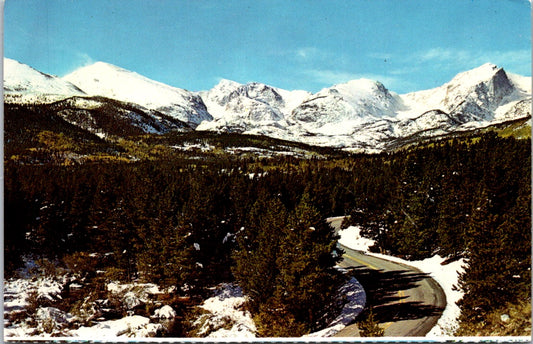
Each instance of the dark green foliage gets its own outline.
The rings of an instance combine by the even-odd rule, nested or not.
[[[296,320],[294,315],[286,309],[285,305],[272,298],[269,302],[262,304],[256,314],[253,318],[257,328],[257,335],[260,337],[300,337],[308,332],[306,324]]]
[[[233,269],[233,274],[245,292],[249,295],[252,311],[256,312],[262,304],[265,304],[275,291],[276,285],[276,279],[279,273],[276,260],[278,256],[283,228],[286,224],[288,214],[285,207],[278,198],[269,198],[265,195],[261,195],[252,208],[248,222],[238,233],[236,238],[238,246],[234,256],[235,265]]]
[[[283,229],[283,239],[280,245],[281,253],[277,260],[279,271],[278,284],[273,295],[284,304],[289,305],[288,309],[298,320],[302,319],[313,326],[322,325],[317,320],[324,312],[324,305],[328,305],[335,294],[342,280],[334,266],[340,261],[342,255],[336,246],[338,238],[321,213],[311,203],[308,194],[304,194],[294,213],[289,219],[287,224]]]
[[[366,235],[376,240],[376,249],[413,259],[424,258],[437,253],[451,259],[465,257],[471,262],[460,283],[466,293],[461,305],[466,315],[478,309],[488,311],[496,307],[495,299],[502,303],[530,297],[531,188],[530,183],[530,140],[501,139],[489,133],[478,137],[432,142],[393,153],[348,156],[341,154],[319,159],[238,157],[211,153],[163,155],[156,160],[146,160],[133,163],[88,163],[61,167],[62,159],[24,161],[8,158],[5,164],[5,258],[7,275],[21,265],[23,255],[32,253],[73,264],[89,265],[82,254],[95,253],[99,258],[98,269],[107,269],[109,278],[131,280],[137,279],[178,286],[179,294],[202,294],[206,287],[236,278],[251,298],[250,308],[261,321],[263,334],[296,334],[313,330],[326,319],[316,319],[329,305],[340,279],[333,269],[336,237],[324,220],[328,216],[350,214],[350,219],[344,225],[359,224]],[[149,144],[174,144],[204,139],[211,144],[225,147],[241,143],[267,146],[274,142],[257,137],[192,133],[183,135],[171,133],[161,137],[142,137]],[[36,132],[26,133],[14,117],[9,123],[30,141],[19,140],[13,132],[7,135],[7,152],[24,151],[33,147]],[[65,134],[43,135],[45,140],[71,138],[77,132],[61,119],[60,126]],[[88,147],[108,147],[96,137],[85,133],[79,140]],[[37,109],[21,108],[10,111],[29,111],[37,115]],[[281,317],[291,326],[282,327]]]
[[[341,255],[337,252],[336,243],[337,239],[332,228],[325,221],[324,216],[311,203],[308,194],[304,194],[294,210],[289,211],[277,197],[271,197],[261,194],[250,212],[250,221],[237,235],[238,248],[234,256],[235,264],[233,271],[236,279],[250,298],[250,307],[256,315],[260,336],[296,336],[318,328],[325,323],[321,316],[331,304],[342,279],[340,275],[334,267]]]
[[[376,166],[372,166],[372,172],[357,174],[359,199],[350,214],[350,219],[346,224],[360,224],[367,235],[375,239],[379,248],[393,254],[413,259],[426,258],[436,253],[451,259],[466,257],[469,265],[460,277],[459,287],[465,291],[465,296],[460,302],[463,322],[469,319],[480,319],[503,303],[530,298],[531,230],[530,196],[531,190],[530,140],[503,139],[491,132],[477,138],[438,142],[414,147],[394,154]],[[379,191],[369,192],[370,186]]]

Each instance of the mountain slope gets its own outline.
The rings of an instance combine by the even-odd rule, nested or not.
[[[169,86],[116,66],[102,62],[98,62],[92,65],[79,69],[62,78],[76,85],[90,95],[101,96],[122,101],[138,104],[148,109],[157,111],[194,126],[205,120],[211,120],[212,116],[208,112],[201,98],[193,93],[185,90]]]
[[[503,69],[491,64],[485,64],[475,69],[458,74],[449,82],[437,88],[401,95],[391,92],[381,83],[366,79],[356,80],[326,88],[315,94],[288,92],[258,83],[243,85],[225,80],[211,90],[201,94],[215,120],[202,122],[197,129],[265,135],[319,145],[370,150],[380,150],[386,148],[389,142],[406,137],[428,137],[486,126],[492,123],[531,116],[531,78],[507,74]]]
[[[410,93],[402,96],[404,101],[413,112],[440,110],[450,114],[462,122],[497,119],[503,115],[500,107],[516,101],[529,93],[530,98],[531,91],[523,90],[525,80],[520,80],[518,88],[511,80],[503,69],[491,64],[484,64],[478,68],[458,74],[449,82],[434,89]]]
[[[4,58],[4,77],[3,81],[4,93],[4,101],[10,103],[34,103],[36,102],[47,103],[72,96],[84,96],[85,94],[81,89],[69,82],[61,79],[57,77],[40,72],[29,66],[8,58]]]
[[[78,126],[92,133],[96,133],[102,136],[114,135],[122,137],[132,135],[136,135],[148,133],[159,134],[163,134],[172,130],[185,131],[191,129],[186,123],[153,110],[147,109],[135,104],[130,104],[102,97],[92,97],[88,98],[76,97],[72,97],[52,104],[47,109],[70,123]]]
[[[366,79],[360,79],[337,85],[322,90],[306,99],[296,108],[292,112],[291,117],[298,121],[313,123],[319,126],[326,124],[348,120],[353,120],[360,119],[366,121],[368,117],[375,119],[386,117],[394,116],[396,111],[402,108],[401,99],[396,95],[391,93],[381,83]]]
[[[304,143],[352,150],[381,151],[404,139],[425,138],[486,127],[493,124],[531,116],[531,78],[507,73],[501,68],[489,63],[459,74],[440,87],[401,95],[391,92],[381,83],[366,79],[354,80],[324,89],[314,94],[304,91],[288,91],[257,82],[242,84],[224,79],[210,91],[192,92],[169,86],[124,69],[101,62],[77,70],[61,79],[44,74],[12,60],[6,59],[5,101],[15,103],[50,102],[76,97],[75,104],[82,104],[81,98],[110,103],[110,99],[117,101],[114,112],[106,112],[106,116],[116,116],[115,123],[142,129],[146,133],[160,133],[183,128],[183,121],[196,130],[261,135]],[[91,115],[80,105],[78,114],[66,118],[81,118],[79,114],[85,111],[87,124]],[[109,128],[106,132],[121,132]],[[71,106],[68,111],[76,111]]]

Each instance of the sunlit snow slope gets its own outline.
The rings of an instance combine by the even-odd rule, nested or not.
[[[76,85],[90,95],[96,95],[118,100],[137,104],[149,109],[157,111],[195,126],[202,121],[212,119],[200,97],[194,93],[167,85],[147,78],[138,74],[104,62],[98,62],[92,65],[79,69],[62,78]]]
[[[4,58],[4,77],[3,82],[5,101],[15,103],[47,103],[62,99],[71,96],[82,96],[86,94],[73,84],[60,78],[40,72],[29,66],[8,58]]]

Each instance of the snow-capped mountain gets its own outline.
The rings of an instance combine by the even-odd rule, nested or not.
[[[406,94],[402,98],[412,112],[419,112],[425,110],[440,110],[450,114],[463,122],[496,119],[502,115],[501,110],[497,111],[500,106],[517,101],[527,94],[531,94],[531,91],[523,90],[512,82],[504,70],[492,64],[486,64],[475,69],[461,73],[444,85],[434,89]]]
[[[365,120],[369,118],[376,119],[394,116],[395,112],[402,108],[402,104],[401,100],[397,95],[390,92],[379,82],[366,79],[360,79],[337,85],[322,90],[306,99],[296,108],[292,112],[291,117],[299,121],[312,123],[316,126],[320,126],[336,122],[356,120],[360,119]]]
[[[229,80],[221,80],[214,88],[206,92],[199,92],[213,117],[213,121],[205,121],[196,129],[239,132],[265,129],[270,131],[284,128],[288,126],[285,119],[297,105],[311,93],[303,91],[287,91],[259,83],[240,84]]]
[[[195,126],[204,120],[212,119],[200,97],[192,92],[177,88],[152,80],[138,74],[104,62],[98,62],[91,65],[77,70],[65,76],[63,80],[68,81],[82,89],[89,95],[100,96],[140,105],[151,110],[155,110],[189,124]]]
[[[145,133],[162,134],[174,130],[185,130],[190,129],[187,124],[172,117],[163,114],[154,110],[147,109],[135,104],[130,104],[102,97],[71,97],[52,104],[48,109],[68,122],[97,135],[102,136],[112,135],[125,136],[133,134],[141,134]]]
[[[384,149],[391,141],[414,135],[425,137],[444,134],[459,130],[486,126],[492,123],[531,115],[531,78],[506,73],[503,69],[491,64],[485,64],[475,69],[458,74],[449,82],[437,88],[401,95],[391,92],[381,83],[365,79],[356,80],[326,88],[315,94],[300,94],[299,104],[290,111],[280,106],[288,98],[273,96],[268,88],[259,84],[240,85],[226,82],[203,95],[209,111],[216,110],[215,121],[203,122],[197,129],[204,130],[235,131],[256,134],[262,134],[314,144],[349,148]],[[262,104],[254,108],[246,106],[239,108],[233,104],[248,105],[249,98],[258,99]],[[261,90],[260,95],[253,93],[253,97],[244,91],[248,89]],[[241,109],[252,110],[250,114]],[[278,96],[283,93],[275,89]],[[230,115],[238,112],[240,116]]]
[[[8,104],[26,104],[39,105],[70,123],[90,132],[103,136],[111,134],[116,135],[124,135],[146,133],[163,133],[173,130],[185,130],[189,128],[184,122],[166,115],[160,112],[146,108],[134,103],[130,104],[102,97],[90,96],[72,83],[61,78],[40,72],[27,65],[23,64],[11,59],[4,58],[4,102]]]
[[[16,99],[32,99],[37,103],[42,94],[55,94],[55,98],[99,96],[127,103],[154,119],[142,123],[151,123],[144,132],[164,132],[177,127],[182,128],[180,122],[172,123],[168,119],[181,120],[197,130],[202,130],[265,135],[277,138],[324,146],[377,151],[391,147],[395,141],[407,138],[427,137],[487,126],[494,123],[531,116],[531,78],[508,73],[501,68],[489,63],[459,74],[440,87],[401,95],[390,92],[381,82],[365,79],[356,80],[326,88],[314,94],[304,91],[289,91],[256,82],[243,84],[223,79],[209,91],[191,92],[154,81],[133,72],[101,62],[80,69],[61,79],[43,74],[15,61],[6,59],[4,87],[7,102]],[[116,115],[126,121],[128,111]]]
[[[8,58],[4,58],[4,78],[3,82],[4,92],[4,101],[12,103],[49,103],[72,96],[82,96],[86,95],[81,89],[69,82],[55,76],[49,75],[36,70],[29,66]]]

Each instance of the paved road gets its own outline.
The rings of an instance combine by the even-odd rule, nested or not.
[[[437,282],[426,274],[415,268],[383,259],[367,255],[359,251],[352,250],[341,245],[345,252],[344,259],[340,265],[348,269],[359,281],[363,286],[367,295],[367,307],[371,306],[376,319],[384,330],[385,337],[403,337],[424,336],[438,321],[446,304],[445,294]],[[338,337],[350,337],[358,335],[357,325],[350,325],[336,335]],[[328,220],[335,229],[339,230],[343,218],[332,218]]]

